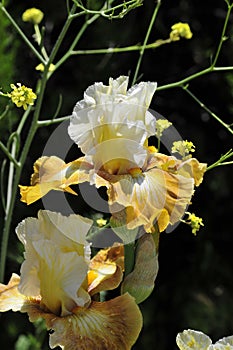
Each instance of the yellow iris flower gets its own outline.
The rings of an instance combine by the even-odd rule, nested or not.
[[[124,269],[123,246],[119,245],[108,249],[102,250],[92,259],[90,259],[90,246],[86,239],[86,235],[93,221],[74,214],[67,217],[60,214],[48,211],[40,211],[37,218],[28,218],[19,224],[16,230],[18,237],[25,247],[25,260],[21,267],[21,277],[13,273],[8,285],[0,284],[0,312],[11,310],[28,313],[31,323],[42,317],[45,321],[47,327],[50,331],[50,345],[52,349],[59,345],[63,350],[80,349],[92,350],[100,349],[119,349],[126,350],[131,348],[138,336],[142,326],[142,317],[133,297],[127,293],[105,302],[97,302],[95,297],[100,291],[114,289],[121,283]]]
[[[201,183],[207,165],[200,163],[194,158],[180,160],[173,156],[168,156],[151,150],[151,146],[148,147],[148,140],[150,136],[156,135],[156,119],[148,110],[152,98],[156,88],[156,83],[148,82],[141,82],[127,91],[128,77],[122,76],[115,80],[110,79],[108,87],[99,82],[91,86],[85,92],[83,100],[77,103],[72,114],[68,131],[70,136],[83,152],[85,156],[73,162],[66,164],[60,159],[56,157],[42,157],[35,164],[30,186],[20,186],[22,198],[21,200],[29,204],[35,201],[53,189],[72,192],[70,185],[87,181],[99,188],[104,185],[107,189],[110,210],[116,217],[116,211],[126,209],[127,215],[127,226],[130,230],[142,225],[147,232],[153,232],[155,222],[157,222],[160,232],[166,229],[169,224],[174,224],[180,220],[191,200],[195,187]]]

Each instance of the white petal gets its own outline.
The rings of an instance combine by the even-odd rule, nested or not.
[[[229,337],[225,337],[216,342],[213,346],[213,349],[216,350],[233,350],[233,336],[227,336]]]
[[[55,244],[59,246],[61,250],[79,250],[79,245],[84,245],[88,244],[86,241],[86,235],[92,224],[92,220],[85,218],[75,214],[68,216],[64,216],[59,213],[53,212],[46,210],[40,210],[38,213],[38,219],[34,218],[28,218],[24,220],[17,226],[16,231],[17,235],[20,240],[24,245],[26,249],[33,249],[31,242],[43,239],[53,240]]]
[[[143,144],[144,140],[155,133],[155,118],[147,111],[156,87],[156,83],[141,83],[136,85],[126,92],[128,81],[128,77],[120,77],[115,80],[110,78],[108,87],[101,83],[97,83],[89,87],[84,94],[84,99],[76,104],[71,118],[71,122],[68,131],[70,136],[78,145],[85,154],[100,142],[119,137],[130,138],[139,141]]]
[[[208,336],[201,332],[193,330],[187,329],[189,330],[185,330],[181,333],[178,333],[177,337],[176,338],[176,342],[180,350],[208,350],[212,343],[210,338]]]
[[[80,297],[78,293],[87,275],[88,266],[83,257],[79,256],[75,252],[61,253],[59,249],[50,241],[36,241],[34,246],[40,259],[40,266],[38,272],[38,276],[40,280],[40,291],[42,299],[42,303],[52,312],[58,315],[64,316],[65,315],[72,312],[72,309],[77,306],[83,306],[91,300],[87,292],[85,294],[84,290],[80,291]],[[25,276],[21,276],[22,280]]]

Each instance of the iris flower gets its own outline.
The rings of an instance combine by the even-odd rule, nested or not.
[[[200,163],[194,158],[188,157],[182,160],[156,152],[153,147],[148,146],[148,140],[150,136],[156,135],[156,119],[148,110],[151,100],[156,89],[156,83],[150,82],[142,82],[134,86],[127,91],[128,77],[122,76],[115,80],[110,78],[108,87],[101,83],[96,83],[88,88],[84,94],[84,99],[77,103],[71,117],[68,133],[84,154],[84,157],[67,164],[57,157],[42,157],[35,164],[30,186],[21,186],[21,200],[29,204],[35,201],[47,193],[52,189],[72,192],[71,185],[87,181],[98,188],[104,185],[107,189],[108,199],[111,213],[115,216],[124,209],[127,213],[126,218],[127,229],[132,229],[143,225],[146,232],[153,232],[156,221],[161,232],[170,224],[174,224],[180,220],[191,200],[195,187],[201,183],[207,165]]]
[[[19,224],[16,231],[18,237],[25,247],[25,259],[21,267],[21,276],[13,273],[8,285],[0,284],[0,312],[9,310],[26,312],[32,322],[40,318],[44,319],[47,327],[50,331],[50,345],[52,349],[59,345],[63,350],[105,349],[126,350],[131,348],[138,336],[142,326],[142,317],[133,297],[127,293],[105,302],[97,301],[99,291],[115,289],[119,285],[122,279],[124,265],[123,258],[123,247],[120,245],[100,251],[94,258],[90,260],[90,245],[86,240],[86,235],[93,221],[74,214],[67,217],[60,214],[48,211],[39,211],[38,218],[28,218]]]

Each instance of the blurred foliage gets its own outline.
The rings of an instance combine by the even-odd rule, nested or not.
[[[156,350],[168,350],[176,349],[175,340],[176,334],[186,328],[191,328],[205,332],[214,340],[233,333],[233,291],[232,272],[233,265],[232,248],[232,217],[233,207],[232,194],[233,188],[231,167],[219,167],[206,174],[203,184],[197,189],[192,205],[192,211],[202,217],[205,225],[196,238],[191,234],[191,230],[185,225],[179,225],[174,232],[161,234],[159,258],[160,268],[154,291],[150,298],[141,305],[144,317],[144,327],[140,337],[133,349],[137,350],[156,346]],[[199,0],[162,0],[162,4],[156,24],[150,38],[150,42],[168,37],[172,25],[180,21],[189,23],[194,36],[190,41],[184,40],[154,50],[146,51],[140,71],[140,80],[149,81],[157,81],[159,86],[179,80],[208,66],[211,57],[215,52],[226,13],[226,5],[224,0],[203,1]],[[118,54],[78,56],[72,57],[49,81],[41,119],[47,119],[55,111],[60,93],[63,97],[61,115],[71,114],[74,105],[82,96],[84,90],[95,81],[102,81],[107,83],[109,76],[116,77],[123,74],[134,74],[139,52]],[[156,92],[151,107],[170,120],[185,139],[193,141],[196,146],[196,157],[201,161],[211,164],[232,147],[232,136],[199,106],[180,88]],[[85,33],[79,45],[80,49],[119,47],[142,43],[155,5],[155,0],[146,0],[143,5],[121,20],[111,21],[101,18]],[[7,22],[0,12],[0,37],[5,39],[0,41],[0,61],[1,87],[7,88],[14,79],[32,87],[39,73],[34,70],[38,62],[24,44],[18,44],[18,37],[16,33],[9,30]],[[197,97],[226,122],[232,123],[233,73],[218,72],[203,76],[190,83],[191,90]],[[37,349],[48,350],[48,342],[42,338],[28,321],[27,316],[13,313],[1,314],[1,343],[3,348],[20,350]],[[63,24],[65,9],[65,1],[35,1],[9,1],[9,10],[30,38],[33,34],[30,25],[21,23],[21,14],[27,7],[36,6],[45,12],[44,25],[46,29],[45,43],[49,52]],[[22,248],[15,239],[14,229],[18,222],[27,216],[35,216],[38,209],[43,207],[41,200],[29,207],[18,201],[15,210],[7,266],[7,280],[13,271],[19,272],[18,256],[22,256]],[[21,184],[28,183],[33,163],[42,153],[45,143],[56,126],[40,128],[35,138],[22,175]],[[225,43],[219,61],[219,65],[232,65],[233,49],[233,30],[231,17],[231,25],[228,29],[228,39]],[[74,22],[66,42],[67,47],[72,41],[74,33],[80,28],[80,23]],[[7,116],[1,126],[1,134],[8,130],[11,117]],[[74,159],[77,155],[77,149],[73,148],[69,156]],[[82,213],[82,208],[75,198],[77,212]],[[97,2],[89,0],[89,6],[95,6]],[[37,342],[39,338],[41,342],[39,346]],[[64,53],[60,50],[59,57]]]

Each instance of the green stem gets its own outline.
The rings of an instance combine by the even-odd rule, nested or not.
[[[199,104],[201,108],[202,108],[216,120],[223,126],[232,134],[233,134],[233,130],[229,127],[231,126],[227,124],[214,113],[198,99],[187,87],[183,87],[183,88],[189,95],[190,96]]]
[[[226,39],[225,36],[226,31],[230,16],[231,11],[233,7],[233,4],[229,5],[228,3],[228,9],[226,17],[224,23],[221,36],[218,47],[217,48],[216,53],[214,59],[212,63],[212,67],[215,67],[216,64],[218,59],[219,55],[220,54],[223,43],[225,40]]]
[[[91,24],[100,17],[99,13],[98,15],[94,15],[93,17],[86,21],[80,30],[78,34],[74,40],[70,47],[66,53],[56,64],[56,69],[60,66],[72,55],[74,47],[75,47],[90,24]]]
[[[65,121],[69,120],[71,118],[68,116],[64,117],[62,117],[54,119],[48,120],[38,121],[37,123],[38,127],[48,126],[50,125],[59,123]]]
[[[44,64],[45,64],[45,60],[44,59],[40,54],[35,48],[27,37],[23,32],[21,29],[14,20],[6,9],[1,3],[0,6],[0,7],[4,14],[5,14],[12,24],[24,41],[32,51],[39,60]]]
[[[0,141],[0,147],[1,149],[9,159],[14,165],[16,168],[20,166],[20,165],[17,161],[12,155],[9,151],[7,147]]]
[[[216,162],[209,166],[208,165],[207,171],[212,169],[218,166],[223,165],[228,165],[233,163],[232,161],[228,162],[225,162],[226,159],[227,161],[227,159],[232,157],[233,155],[232,149],[231,151],[230,149],[227,153],[220,157],[220,159],[216,161]]]
[[[42,38],[40,30],[38,24],[34,24],[35,35],[36,35],[37,42],[41,49],[41,52],[45,60],[48,61],[49,59],[48,55],[45,48],[42,44]]]
[[[68,16],[66,21],[59,35],[51,53],[49,59],[48,64],[49,66],[51,62],[52,63],[57,53],[70,26],[73,19],[72,15],[75,13],[77,6],[74,4],[71,9],[70,12],[69,16]],[[57,68],[57,65],[56,66]]]
[[[75,1],[74,1],[78,7],[82,10],[83,10],[82,14],[97,14],[106,18],[119,18],[120,16],[121,15],[117,15],[115,16],[111,14],[116,10],[118,10],[127,6],[133,5],[135,4],[135,0],[130,0],[121,4],[108,8],[105,7],[108,5],[104,5],[104,7],[100,10],[90,10],[86,8],[79,3]],[[75,18],[80,15],[79,14],[79,13],[75,14],[71,17]],[[140,6],[141,4],[139,1],[138,4],[135,5],[135,7]],[[110,2],[109,1],[109,5],[113,3],[114,1],[114,0]],[[106,13],[111,12],[110,16]]]
[[[158,0],[149,25],[144,41],[144,42],[140,51],[139,57],[134,75],[132,83],[132,85],[134,85],[138,77],[138,75],[141,64],[145,49],[146,46],[151,32],[153,26],[159,10],[161,4],[161,0]]]
[[[124,245],[124,257],[125,273],[125,277],[130,273],[132,272],[134,267],[135,261],[135,243],[133,242]]]
[[[72,50],[71,55],[76,55],[91,54],[89,55],[98,54],[107,54],[118,53],[134,51],[140,51],[143,47],[144,46],[138,45],[134,45],[125,47],[120,48],[116,47],[111,47],[103,49],[99,49],[79,50],[73,51]],[[159,40],[153,43],[149,44],[147,44],[144,48],[145,50],[148,49],[153,49],[158,47],[162,45],[170,43],[172,41],[169,39],[165,39],[167,40]]]

